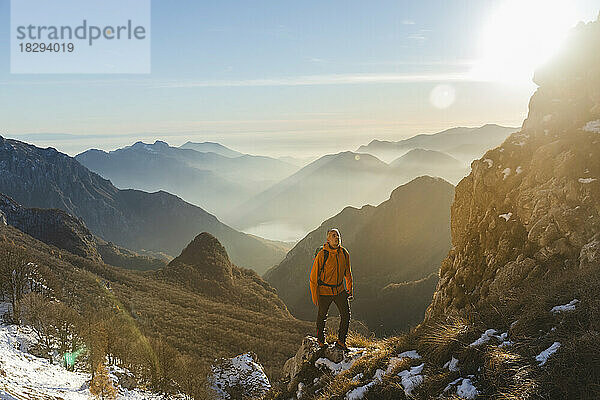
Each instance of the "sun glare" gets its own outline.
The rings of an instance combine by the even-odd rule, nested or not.
[[[578,21],[573,5],[569,1],[549,0],[506,0],[495,9],[480,38],[482,49],[482,58],[475,64],[471,75],[477,79],[508,82],[530,82],[535,68],[547,61],[558,49],[566,37],[568,32]]]

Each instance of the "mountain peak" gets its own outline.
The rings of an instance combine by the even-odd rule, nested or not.
[[[186,266],[192,269],[194,273],[204,279],[215,280],[223,282],[232,282],[232,265],[225,249],[215,237],[209,233],[203,232],[196,236],[193,241],[188,244],[181,254],[169,263],[168,267],[174,268]]]

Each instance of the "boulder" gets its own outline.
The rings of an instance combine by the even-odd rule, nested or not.
[[[256,355],[252,352],[248,352],[232,358],[223,358],[216,360],[211,369],[211,374],[209,377],[209,385],[218,399],[229,399],[233,400],[259,397],[265,394],[271,387],[269,380],[264,371]]]

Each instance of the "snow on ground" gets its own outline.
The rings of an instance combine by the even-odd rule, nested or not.
[[[315,361],[316,367],[323,366],[327,367],[334,375],[336,375],[351,368],[354,363],[361,357],[364,355],[365,349],[363,348],[356,348],[350,347],[347,356],[345,353],[344,359],[338,363],[336,363],[324,357],[320,358]]]
[[[510,168],[506,168],[502,171],[503,175],[503,180],[505,180],[509,175],[510,177],[511,172],[511,169]]]
[[[397,364],[404,358],[416,359],[420,359],[421,357],[415,349],[401,353],[396,357],[391,358],[385,371],[379,368],[375,373],[371,381],[364,385],[351,390],[346,394],[345,398],[349,400],[355,400],[362,399],[367,392],[374,386],[380,383],[385,375],[389,375]],[[402,371],[397,375],[401,378],[401,383],[406,394],[409,395],[412,391],[416,387],[422,383],[424,379],[424,375],[420,375],[425,364],[423,362],[421,365]],[[362,374],[358,374],[353,380],[358,380],[362,378]]]
[[[251,353],[245,353],[229,359],[220,359],[217,364],[212,366],[210,381],[211,388],[216,392],[219,398],[228,399],[231,397],[227,389],[243,386],[251,391],[253,396],[259,397],[272,387],[261,365],[256,361]]]
[[[457,371],[459,370],[458,365],[459,360],[454,357],[452,357],[451,360],[450,360],[444,364],[444,368],[446,368],[453,372]]]
[[[516,173],[517,175],[523,172],[523,170],[521,166],[518,166],[516,169]]]
[[[508,221],[511,218],[512,214],[512,212],[508,212],[510,213],[500,214],[499,216],[500,218],[504,218],[506,220],[504,221]]]
[[[66,371],[61,365],[51,365],[48,360],[36,357],[26,352],[27,347],[32,343],[33,337],[27,328],[1,324],[0,329],[0,399],[7,400],[20,399],[53,399],[76,400],[89,400],[91,396],[88,387],[88,383],[91,378],[90,374]],[[130,391],[119,388],[119,399],[141,400],[146,399],[159,399],[160,396],[136,390]]]
[[[482,161],[486,163],[487,163],[488,168],[491,168],[493,165],[493,160],[487,158]]]
[[[578,180],[580,183],[587,184],[591,183],[597,180],[596,178],[579,178]]]
[[[404,370],[397,374],[401,379],[401,383],[403,387],[404,391],[407,396],[411,396],[413,390],[420,385],[423,381],[425,376],[421,374],[425,364],[423,363],[419,365],[411,368],[408,370]]]
[[[473,347],[481,345],[486,343],[493,337],[497,337],[497,331],[494,329],[488,329],[483,333],[479,339],[470,344],[470,347]]]
[[[599,120],[591,121],[590,121],[582,128],[584,131],[596,133],[600,133],[600,118]]]
[[[381,382],[383,377],[386,373],[381,369],[377,369],[371,381],[365,385],[353,389],[346,394],[345,398],[348,400],[358,400],[363,398],[366,393],[370,390],[370,388],[376,385]]]
[[[475,399],[479,393],[472,381],[473,376],[471,375],[467,378],[463,378],[461,377],[448,384],[444,390],[444,393],[448,392],[454,387],[456,387],[456,393],[460,398],[467,399]]]
[[[559,305],[552,308],[551,312],[556,314],[561,312],[574,311],[579,301],[578,299],[573,299],[572,301],[567,304],[563,305]]]
[[[558,342],[554,342],[551,346],[536,356],[536,361],[538,361],[539,365],[542,366],[548,361],[549,357],[553,354],[560,348],[561,344]]]

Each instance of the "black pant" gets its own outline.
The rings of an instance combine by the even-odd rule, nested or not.
[[[345,344],[349,326],[350,316],[350,309],[348,299],[348,292],[344,291],[334,296],[332,295],[319,295],[318,312],[316,324],[317,328],[317,337],[321,342],[325,342],[325,322],[327,318],[328,310],[332,302],[335,302],[340,314],[340,323],[338,333],[338,340]]]

